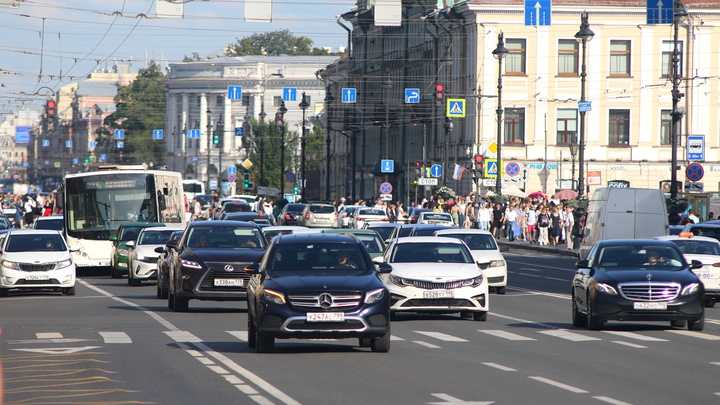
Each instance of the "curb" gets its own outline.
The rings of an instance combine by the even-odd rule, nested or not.
[[[579,258],[579,253],[575,250],[560,249],[551,247],[547,247],[538,245],[529,244],[521,242],[520,243],[514,242],[500,241],[496,241],[497,245],[507,246],[511,248],[528,250],[537,251],[556,254],[564,256]]]

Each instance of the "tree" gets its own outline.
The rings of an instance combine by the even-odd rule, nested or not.
[[[103,144],[111,146],[117,150],[108,150],[111,156],[123,156],[122,160],[131,163],[152,163],[156,166],[164,165],[164,142],[160,140],[153,140],[152,134],[154,129],[160,129],[164,127],[165,110],[165,92],[164,83],[166,78],[161,69],[156,63],[152,62],[147,68],[139,70],[137,77],[132,83],[120,87],[114,99],[116,104],[116,111],[105,118],[104,123],[110,130],[105,134],[100,133],[98,139],[99,145]],[[124,148],[120,151],[112,140],[114,129],[125,129]]]
[[[278,56],[281,55],[334,55],[326,50],[319,48],[313,48],[313,41],[307,37],[301,36],[297,37],[290,33],[289,29],[270,32],[260,34],[256,33],[248,37],[240,39],[234,44],[230,44],[226,47],[225,56],[233,57],[237,56],[258,55]]]

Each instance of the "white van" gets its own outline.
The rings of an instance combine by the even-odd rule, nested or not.
[[[602,240],[623,239],[651,239],[655,237],[668,234],[668,218],[665,198],[661,189],[628,188],[600,188],[595,190],[589,204],[585,229],[585,236],[580,247],[579,254],[580,258],[584,259],[592,246],[597,242]]]

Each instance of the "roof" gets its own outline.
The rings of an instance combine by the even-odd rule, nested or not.
[[[329,233],[294,233],[292,234],[278,235],[273,240],[275,244],[316,243],[358,243],[354,237],[348,234],[336,233],[333,234]]]
[[[225,226],[234,227],[257,228],[257,225],[253,223],[240,221],[222,220],[215,220],[211,221],[193,221],[186,226],[189,228],[213,228]]]
[[[436,235],[440,236],[446,234],[475,234],[492,235],[489,231],[477,229],[456,228],[452,229],[448,228],[447,229],[443,229],[436,231]]]
[[[419,236],[415,237],[399,238],[395,242],[399,244],[418,243],[427,243],[431,244],[444,243],[461,244],[465,244],[462,240],[455,238],[446,237],[426,236]]]

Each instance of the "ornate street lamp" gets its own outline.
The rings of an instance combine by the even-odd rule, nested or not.
[[[571,176],[571,180],[573,188],[575,187],[575,158],[578,152],[579,145],[576,143],[574,139],[573,140],[570,144],[569,142],[568,146],[571,154],[572,163]]]
[[[586,48],[587,42],[591,41],[595,34],[589,27],[588,18],[588,13],[586,12],[581,14],[581,21],[580,30],[575,35],[576,40],[582,44],[582,51],[581,56],[582,60],[581,69],[581,95],[580,102],[583,103],[586,101]],[[584,177],[585,175],[584,170],[585,134],[585,117],[586,113],[585,109],[579,107],[580,113],[580,125],[579,150],[579,156],[578,161],[579,165],[578,180],[578,197],[583,197],[585,186]]]
[[[684,94],[679,91],[680,75],[679,66],[680,56],[678,46],[679,43],[678,38],[679,25],[680,19],[688,16],[688,11],[680,0],[674,0],[673,5],[673,14],[674,18],[673,22],[674,34],[673,40],[672,73],[673,82],[672,93],[672,110],[671,115],[672,119],[671,136],[671,175],[670,198],[673,202],[677,201],[678,188],[677,187],[677,156],[678,138],[680,121],[684,114],[684,109],[679,109],[678,104]]]
[[[331,105],[334,100],[329,87],[327,87],[325,100],[324,98],[326,113],[326,177],[326,181],[325,200],[328,201],[330,200],[330,177],[331,161],[330,163],[331,153],[330,149],[331,145],[331,134],[330,134],[332,126],[331,121]]]
[[[504,36],[501,31],[498,35],[498,43],[496,49],[492,51],[493,56],[498,60],[498,83],[497,87],[498,93],[497,98],[498,98],[496,111],[497,117],[497,163],[496,194],[501,197],[502,193],[502,146],[503,142],[502,135],[502,117],[503,113],[502,104],[502,63],[503,59],[509,52],[504,44]]]
[[[284,195],[285,165],[285,130],[284,119],[287,109],[285,106],[284,101],[281,101],[281,104],[278,110],[278,113],[281,114],[281,123],[277,127],[282,126],[282,128],[276,128],[280,130],[281,139],[280,146],[280,185],[280,195],[281,199]]]
[[[306,155],[305,157],[306,149],[306,111],[310,104],[307,101],[305,91],[302,94],[302,101],[299,103],[299,107],[302,111],[302,120],[301,143],[301,196],[304,200],[305,195],[306,171],[305,173]]]

